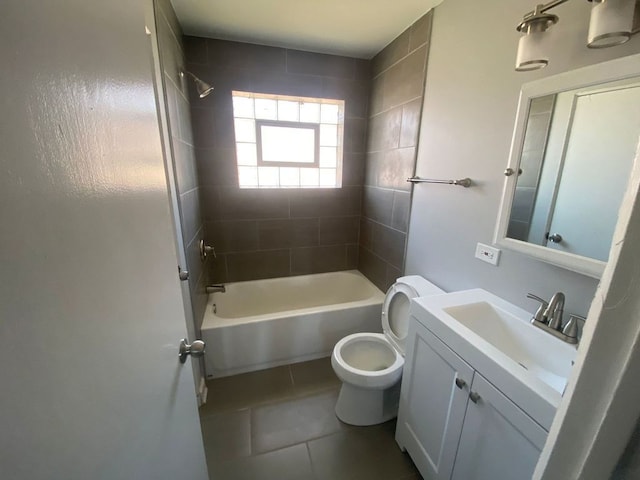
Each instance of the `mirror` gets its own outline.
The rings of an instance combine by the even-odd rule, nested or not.
[[[640,135],[640,55],[634,55],[529,83],[522,88],[502,201],[494,240],[497,244],[596,278],[600,276],[607,261],[619,210],[633,166]]]

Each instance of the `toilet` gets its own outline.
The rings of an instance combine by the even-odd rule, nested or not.
[[[343,381],[335,409],[336,416],[343,422],[351,425],[362,426],[380,424],[397,416],[402,373],[404,362],[404,349],[408,328],[410,299],[430,295],[440,294],[445,292],[420,276],[415,275],[398,278],[386,293],[381,313],[383,334],[373,333],[358,333],[346,336],[335,345],[331,359],[332,366],[339,379]]]

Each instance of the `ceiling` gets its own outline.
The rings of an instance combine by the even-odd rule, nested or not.
[[[430,9],[439,4],[444,0],[171,0],[185,34],[253,43],[362,58],[371,58]]]

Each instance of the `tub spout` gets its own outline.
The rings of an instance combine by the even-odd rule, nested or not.
[[[212,285],[209,285],[205,286],[205,290],[207,294],[216,293],[218,292],[222,293],[226,293],[226,289],[224,285],[222,284],[216,284]]]

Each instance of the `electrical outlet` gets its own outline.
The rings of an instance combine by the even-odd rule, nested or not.
[[[491,264],[497,267],[501,251],[501,250],[478,242],[475,253],[475,257],[483,261]]]

